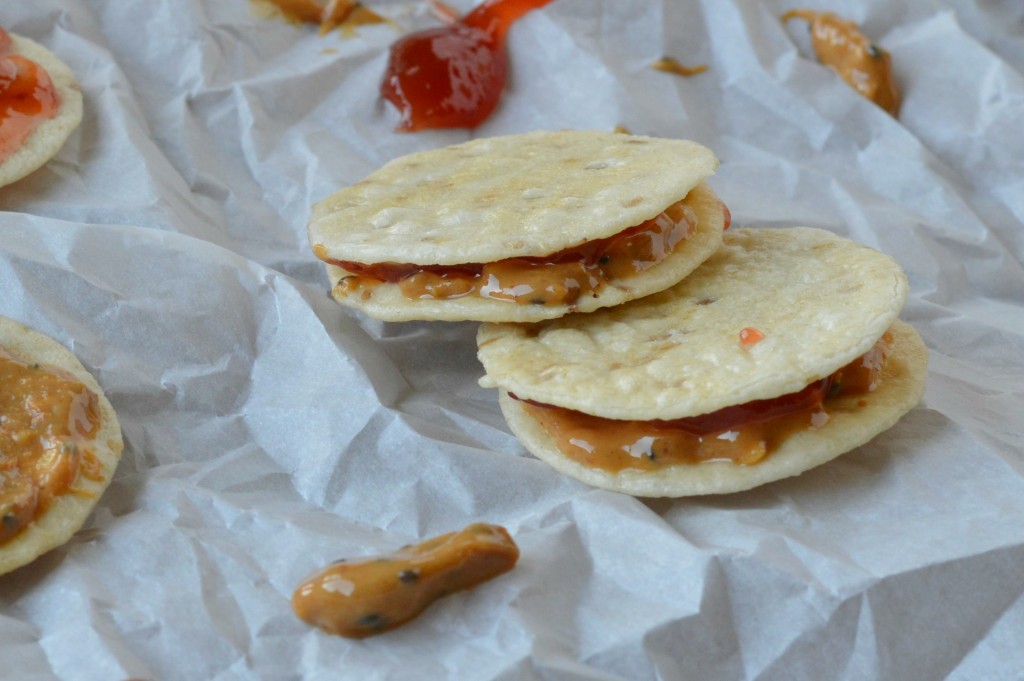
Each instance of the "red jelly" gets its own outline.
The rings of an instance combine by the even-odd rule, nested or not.
[[[43,120],[54,117],[59,106],[56,89],[51,79],[44,69],[33,61],[12,53],[13,48],[10,36],[0,27],[0,163],[5,160],[23,146],[27,139]]]
[[[414,131],[430,128],[473,128],[484,122],[497,106],[506,82],[507,56],[503,45],[510,25],[527,12],[547,4],[552,0],[488,0],[461,19],[443,27],[413,33],[392,45],[388,68],[381,86],[381,94],[401,112],[400,131]]]

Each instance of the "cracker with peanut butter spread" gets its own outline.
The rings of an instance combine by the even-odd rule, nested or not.
[[[48,49],[29,39],[5,33],[0,27],[0,106],[5,107],[0,126],[0,187],[10,184],[32,173],[56,155],[82,120],[83,108],[81,89],[69,67]],[[43,72],[39,77],[43,85],[26,85],[25,77],[35,70],[31,64],[39,65]],[[40,119],[24,139],[17,129],[23,127],[27,119],[36,116]],[[45,99],[42,103],[27,100],[23,89],[31,87]],[[13,97],[14,103],[8,105],[6,97]],[[13,61],[4,57],[16,57]]]
[[[110,481],[124,447],[117,416],[97,382],[68,350],[50,338],[9,319],[0,316],[0,574],[4,574],[67,542],[82,525]]]
[[[704,181],[718,166],[712,152],[695,142],[649,138],[594,131],[559,131],[488,138],[399,158],[352,186],[338,192],[316,205],[308,231],[313,253],[327,263],[334,298],[341,303],[388,321],[420,319],[532,322],[615,305],[665,289],[686,276],[719,247],[729,213]]]
[[[806,471],[864,443],[892,425],[921,399],[928,353],[914,329],[896,319],[907,296],[907,281],[900,266],[887,256],[819,229],[739,229],[726,234],[722,248],[679,284],[656,295],[615,308],[531,325],[483,324],[478,334],[479,356],[487,372],[480,384],[501,389],[501,407],[512,430],[531,452],[560,471],[594,485],[641,496],[681,496],[739,491]]]

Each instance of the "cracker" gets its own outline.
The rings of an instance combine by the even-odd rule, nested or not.
[[[32,40],[11,34],[14,53],[22,55],[40,65],[47,71],[57,90],[60,104],[54,118],[43,121],[27,139],[22,147],[0,164],[0,188],[32,173],[56,155],[71,134],[79,125],[82,119],[83,107],[81,89],[69,67],[47,49]]]
[[[796,432],[758,464],[744,465],[717,461],[698,464],[679,464],[655,471],[628,470],[612,473],[583,465],[561,453],[552,437],[522,408],[521,403],[502,391],[500,399],[501,408],[512,431],[530,452],[560,472],[594,486],[643,497],[675,497],[736,492],[802,473],[866,443],[878,434],[891,427],[920,400],[924,389],[927,364],[927,350],[917,332],[909,325],[897,320],[892,326],[893,350],[883,369],[879,387],[865,395],[851,395],[826,401],[831,417],[823,427]]]
[[[0,575],[29,563],[39,556],[67,542],[83,524],[112,478],[123,448],[123,443],[118,419],[111,405],[98,384],[72,353],[51,338],[4,317],[0,317],[0,346],[22,360],[54,367],[67,371],[97,395],[100,414],[100,427],[90,445],[101,466],[101,480],[91,480],[80,475],[73,488],[75,493],[63,494],[41,515],[15,536],[0,545]]]
[[[707,185],[701,183],[688,194],[686,201],[697,216],[697,225],[675,251],[654,267],[631,277],[612,282],[595,296],[584,296],[576,303],[575,312],[589,312],[604,307],[613,306],[663,290],[688,275],[713,253],[721,244],[724,225],[724,214],[719,200]],[[405,321],[421,319],[453,321],[470,320],[482,321],[533,322],[560,317],[574,310],[567,305],[535,306],[471,295],[455,299],[408,299],[397,284],[382,284],[367,290],[366,295],[334,296],[339,303],[362,310],[374,318],[390,321]],[[341,278],[350,274],[341,268],[328,264],[328,274],[333,288]]]
[[[394,262],[434,265],[493,262],[504,258],[545,255],[619,232],[654,217],[715,171],[718,162],[708,149],[696,143],[592,131],[559,131],[486,138],[395,159],[363,180],[328,197],[314,208],[308,236],[314,250],[331,259],[364,263]]]
[[[907,280],[900,266],[890,257],[827,232],[809,228],[767,229],[737,229],[726,233],[722,248],[673,288],[630,303],[584,315],[573,315],[535,325],[485,324],[478,330],[478,355],[487,372],[480,382],[484,387],[500,387],[524,398],[614,419],[672,419],[709,413],[724,407],[795,392],[864,354],[895,320],[907,297]],[[747,326],[761,331],[766,337],[751,348],[742,346],[738,336]]]

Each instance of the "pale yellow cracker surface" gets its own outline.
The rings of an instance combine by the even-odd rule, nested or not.
[[[916,331],[904,322],[896,321],[892,327],[893,350],[883,370],[879,387],[865,395],[852,395],[826,401],[831,416],[824,426],[795,433],[758,464],[743,465],[726,462],[710,462],[692,465],[679,464],[656,471],[624,471],[612,473],[583,465],[561,453],[552,438],[522,407],[520,402],[511,398],[503,391],[500,398],[501,408],[512,431],[530,452],[560,472],[591,485],[637,496],[654,497],[675,497],[736,492],[802,473],[866,443],[878,434],[890,428],[919,401],[924,389],[927,366],[927,350]]]
[[[23,146],[0,164],[0,187],[19,180],[33,172],[56,155],[71,134],[81,122],[83,109],[81,89],[69,67],[46,48],[33,41],[11,34],[14,54],[19,54],[37,63],[45,69],[54,83],[59,97],[59,107],[54,118],[43,121],[28,138]]]
[[[395,159],[355,185],[331,195],[315,207],[308,235],[314,250],[336,260],[366,263],[392,262],[433,265],[491,262],[511,257],[542,256],[611,235],[656,216],[716,170],[717,161],[711,151],[695,142],[661,139],[593,131],[557,131],[487,138]]]
[[[67,542],[84,523],[88,515],[111,480],[123,448],[120,426],[114,410],[96,381],[85,369],[74,355],[54,340],[5,317],[0,317],[0,347],[21,360],[59,368],[70,373],[99,397],[100,427],[90,445],[94,454],[101,464],[101,479],[93,481],[80,475],[70,493],[61,495],[45,512],[7,542],[0,543],[0,575],[29,563],[40,555]]]
[[[693,209],[698,222],[688,237],[663,261],[646,271],[631,277],[612,282],[593,296],[581,297],[576,306],[577,312],[589,312],[604,307],[613,306],[663,290],[676,283],[695,269],[721,245],[724,223],[724,212],[720,202],[708,185],[700,184],[687,195],[686,204]],[[382,284],[366,291],[365,295],[335,295],[335,299],[342,304],[360,309],[375,318],[390,321],[429,320],[459,321],[468,320],[499,322],[533,322],[560,317],[573,310],[567,305],[549,306],[526,305],[473,295],[447,300],[427,299],[411,299],[404,296],[398,284]],[[341,278],[350,274],[343,269],[328,265],[332,289]]]
[[[487,372],[480,385],[508,390],[521,397],[608,418],[648,420],[680,418],[708,413],[727,406],[788,394],[826,376],[866,352],[895,320],[907,296],[907,278],[893,258],[821,230],[797,227],[784,229],[743,229],[727,231],[722,248],[673,288],[624,305],[533,325],[484,324],[478,334],[479,357]],[[744,328],[758,329],[765,339],[747,348],[739,340]]]

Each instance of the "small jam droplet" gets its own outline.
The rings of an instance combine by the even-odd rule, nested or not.
[[[740,344],[745,348],[749,348],[755,345],[765,338],[764,334],[758,329],[751,327],[747,327],[740,331],[739,336]]]

